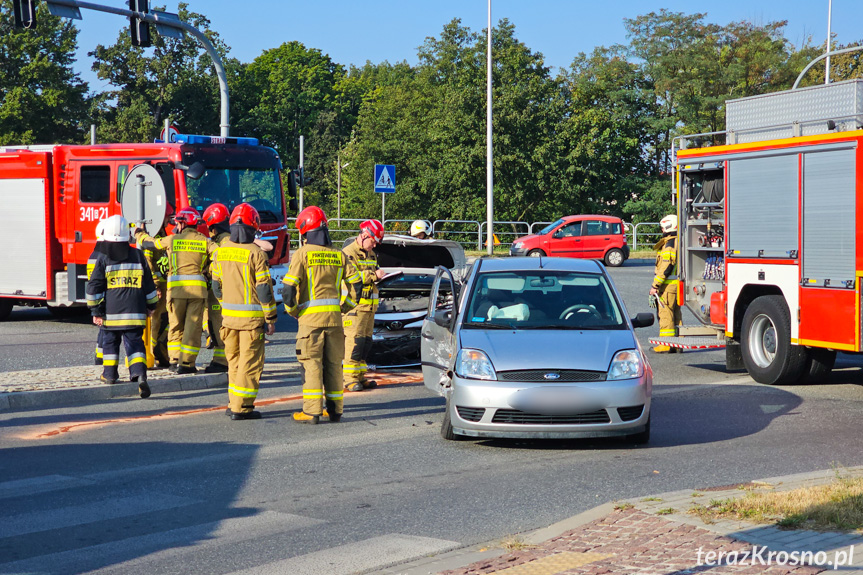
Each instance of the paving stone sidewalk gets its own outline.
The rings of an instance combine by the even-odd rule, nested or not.
[[[707,523],[687,512],[695,503],[708,504],[710,500],[741,497],[751,490],[787,490],[829,483],[836,477],[836,470],[826,471],[767,479],[745,484],[678,491],[649,497],[618,501],[599,508],[599,516],[581,520],[578,516],[559,525],[570,525],[565,531],[549,538],[546,530],[509,539],[510,548],[518,548],[498,556],[485,558],[459,568],[453,568],[454,556],[436,565],[431,562],[405,569],[394,568],[386,573],[440,573],[444,575],[601,575],[682,575],[686,574],[731,575],[812,575],[828,571],[851,575],[863,575],[863,533],[820,532],[782,529],[740,521],[718,521]],[[840,470],[843,477],[863,477],[863,467]],[[793,561],[794,553],[810,552],[813,559],[806,564]],[[725,559],[719,560],[720,551]]]

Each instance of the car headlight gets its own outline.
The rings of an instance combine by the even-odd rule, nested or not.
[[[619,380],[637,378],[643,376],[644,366],[640,353],[634,349],[629,350],[624,350],[617,352],[611,362],[608,372],[607,380]]]
[[[496,380],[496,373],[491,362],[486,354],[480,350],[468,349],[461,349],[458,354],[455,366],[455,371],[459,376],[470,379]]]
[[[512,247],[515,249],[521,249],[523,245],[523,242],[515,242]]]

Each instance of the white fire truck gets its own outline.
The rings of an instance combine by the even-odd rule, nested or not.
[[[113,214],[122,214],[130,221],[143,222],[150,235],[157,233],[165,217],[188,205],[201,212],[214,202],[221,202],[230,209],[242,202],[248,202],[260,212],[263,237],[275,246],[268,255],[273,277],[278,283],[286,272],[289,253],[285,203],[280,176],[281,163],[274,149],[259,145],[257,139],[187,135],[174,135],[171,143],[79,145],[12,146],[0,147],[0,272],[0,321],[9,315],[14,305],[45,306],[54,311],[85,303],[86,263],[94,247],[96,222]]]
[[[728,369],[744,367],[755,381],[768,384],[785,384],[822,379],[832,369],[837,351],[861,352],[861,278],[863,274],[863,210],[858,202],[863,186],[863,80],[854,80],[746,98],[727,102],[725,133],[683,137],[675,158],[675,194],[679,220],[678,274],[680,279],[678,298],[704,324],[696,328],[682,327],[680,337],[650,339],[654,343],[689,349],[725,346]],[[704,142],[718,136],[725,139],[724,145],[706,146]]]

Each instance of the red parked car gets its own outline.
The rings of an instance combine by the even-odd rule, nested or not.
[[[547,226],[535,234],[517,239],[510,249],[510,256],[548,256],[581,258],[603,260],[606,266],[615,267],[621,266],[629,256],[630,252],[625,234],[623,221],[619,217],[596,215],[574,215],[564,217]]]

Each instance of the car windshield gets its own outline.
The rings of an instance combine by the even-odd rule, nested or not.
[[[599,274],[549,270],[480,273],[474,284],[462,327],[473,329],[494,329],[505,328],[518,330],[535,329],[592,329],[596,330],[627,329],[622,312],[605,277]]]
[[[211,204],[219,202],[225,204],[230,212],[237,204],[245,202],[256,208],[261,218],[261,223],[274,223],[283,221],[282,202],[282,195],[277,169],[238,167],[208,167],[203,176],[196,180],[187,177],[186,182],[189,204],[202,213]]]
[[[538,235],[546,235],[552,231],[558,226],[564,222],[563,218],[558,220],[552,223],[545,227],[536,234]]]

